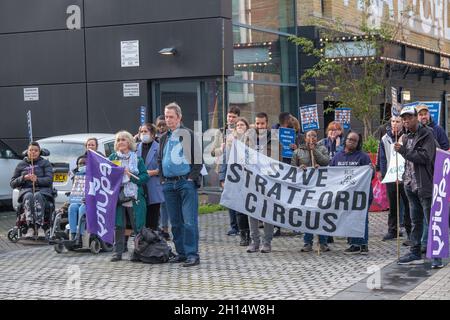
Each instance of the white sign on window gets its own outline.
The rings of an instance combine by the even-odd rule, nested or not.
[[[136,97],[140,96],[140,90],[139,83],[123,83],[123,96],[126,97]]]
[[[139,67],[139,40],[132,40],[130,41],[121,41],[121,67]]]
[[[24,95],[24,101],[39,101],[39,88],[35,87],[36,88],[25,88],[23,89]]]

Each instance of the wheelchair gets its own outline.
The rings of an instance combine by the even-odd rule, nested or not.
[[[27,233],[29,228],[24,210],[24,205],[22,200],[17,207],[16,214],[16,221],[15,226],[8,231],[7,237],[11,242],[15,243],[23,239],[32,240],[48,240],[50,235],[50,228],[52,224],[52,218],[54,217],[55,207],[55,199],[57,195],[56,189],[53,189],[52,193],[52,197],[45,197],[44,219],[42,227],[45,232],[45,237],[40,237],[38,236],[35,223],[33,223],[35,230],[33,237],[24,237]]]
[[[58,253],[63,253],[65,250],[70,251],[81,251],[90,250],[92,254],[97,254],[102,251],[107,252],[112,252],[113,246],[103,241],[101,238],[94,234],[89,233],[87,230],[86,214],[79,216],[77,224],[77,231],[74,237],[71,237],[68,214],[69,203],[66,203],[61,209],[56,212],[53,220],[53,224],[50,233],[49,244],[54,246],[54,250]],[[65,194],[69,197],[70,192]],[[83,235],[81,231],[81,230],[83,230]]]

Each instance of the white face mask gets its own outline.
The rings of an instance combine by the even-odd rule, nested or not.
[[[140,136],[140,140],[144,143],[149,143],[153,141],[153,137],[151,135],[145,134],[141,134]]]

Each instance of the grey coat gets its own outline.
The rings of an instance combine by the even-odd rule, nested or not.
[[[299,148],[294,151],[293,156],[291,161],[291,165],[299,167],[299,166],[304,165],[307,167],[312,167],[311,156],[310,152],[305,145],[301,145]],[[313,151],[313,155],[316,163],[320,166],[327,166],[330,160],[327,148],[321,145],[317,145]]]

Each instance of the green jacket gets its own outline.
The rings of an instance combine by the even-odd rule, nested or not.
[[[135,233],[137,233],[145,226],[146,220],[146,211],[147,209],[145,196],[143,186],[145,186],[149,178],[146,167],[144,161],[141,157],[138,157],[138,165],[139,175],[138,173],[139,180],[132,177],[130,181],[138,185],[138,199],[135,201],[133,201],[133,205]],[[123,206],[119,205],[116,208],[116,216],[115,225],[119,227],[123,227],[122,224]],[[119,159],[116,153],[112,153],[108,158],[113,161]]]

